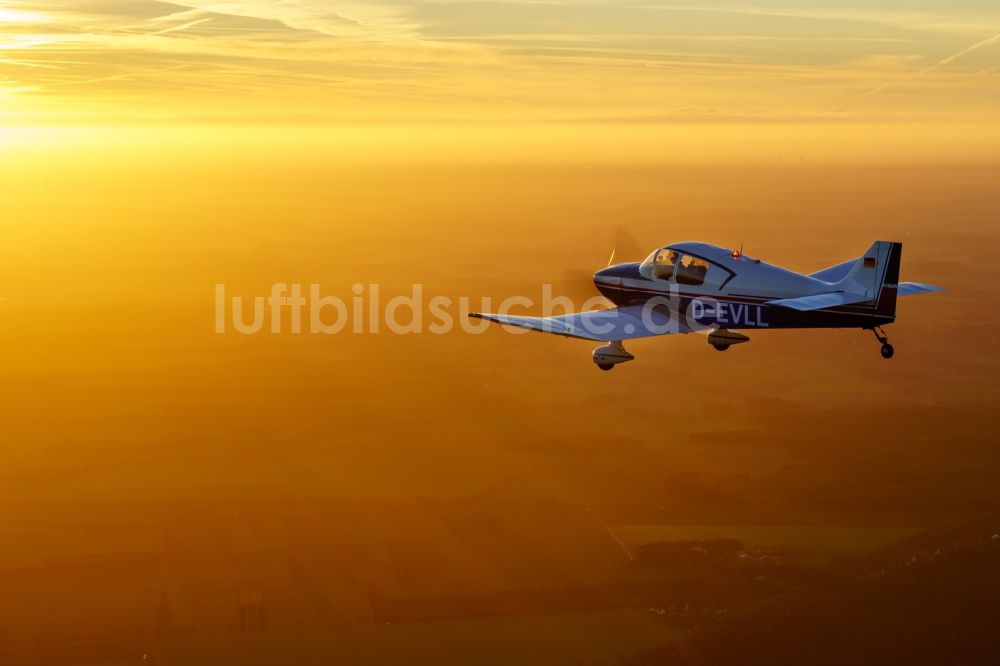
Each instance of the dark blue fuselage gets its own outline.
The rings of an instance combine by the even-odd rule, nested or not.
[[[595,275],[595,285],[601,294],[619,306],[642,305],[654,300],[702,326],[732,329],[790,328],[869,328],[894,322],[894,316],[880,316],[875,314],[874,304],[870,302],[839,306],[820,310],[803,311],[767,304],[781,296],[757,296],[749,294],[713,293],[705,288],[691,287],[671,281],[651,280],[640,275],[638,262],[607,267]]]

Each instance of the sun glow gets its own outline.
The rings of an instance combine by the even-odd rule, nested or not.
[[[996,104],[1000,84],[1000,11],[981,13],[970,23],[966,2],[916,18],[904,12],[792,10],[780,4],[748,12],[722,2],[683,7],[569,0],[559,3],[458,2],[340,2],[334,15],[323,0],[162,3],[151,0],[67,2],[4,2],[0,14],[0,123],[28,125],[238,127],[258,136],[262,128],[296,129],[308,135],[340,128],[351,147],[368,135],[375,154],[410,154],[431,136],[446,154],[477,159],[519,152],[548,159],[555,155],[602,160],[761,160],[874,159],[895,163],[913,160],[977,161],[1000,154],[1000,126]],[[4,143],[26,145],[22,135],[6,133]]]
[[[0,24],[5,23],[39,23],[46,22],[48,19],[46,15],[39,13],[21,10],[5,8],[0,7]]]

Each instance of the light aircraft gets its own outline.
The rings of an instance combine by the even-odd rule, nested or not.
[[[615,304],[614,308],[547,317],[518,316],[506,314],[472,313],[468,316],[532,330],[607,343],[592,352],[593,362],[604,371],[635,358],[622,346],[625,340],[677,333],[707,332],[708,343],[721,352],[750,338],[737,330],[787,328],[856,328],[872,331],[880,344],[882,357],[889,360],[895,352],[882,327],[895,321],[896,297],[945,290],[941,287],[920,283],[898,281],[902,242],[876,241],[862,256],[805,276],[732,250],[701,242],[680,242],[654,250],[643,262],[613,264],[595,273],[592,280],[600,293]]]

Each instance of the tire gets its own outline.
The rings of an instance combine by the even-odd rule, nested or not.
[[[603,371],[609,371],[613,369],[614,368],[614,364],[598,363],[597,366]]]
[[[891,359],[894,354],[894,349],[892,345],[888,343],[884,343],[881,348],[881,356],[885,359]]]
[[[718,351],[723,352],[721,351],[726,351],[729,347],[729,345],[719,344],[713,344],[712,346]]]

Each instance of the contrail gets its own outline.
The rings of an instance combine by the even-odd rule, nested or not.
[[[933,64],[918,72],[898,81],[891,81],[865,93],[867,95],[877,93],[889,87],[910,81],[926,74],[952,62],[961,57],[971,52],[994,43],[1000,41],[1000,33],[972,45],[938,62]]]
[[[178,31],[182,31],[202,23],[213,20],[210,18],[203,18],[201,19],[197,19],[183,24],[162,29],[154,32],[144,33],[148,36],[156,36]]]

